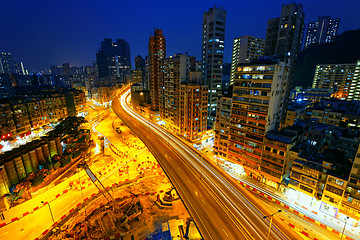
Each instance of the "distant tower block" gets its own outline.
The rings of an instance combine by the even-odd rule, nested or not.
[[[37,172],[39,169],[39,165],[37,156],[36,151],[37,150],[31,150],[29,154],[32,167],[33,167],[34,172]]]
[[[9,181],[11,186],[18,183],[19,181],[19,180],[14,163],[12,160],[10,161],[4,163],[4,164]]]
[[[39,163],[43,164],[45,163],[45,159],[43,154],[42,147],[38,147],[37,149],[36,147],[36,155]]]

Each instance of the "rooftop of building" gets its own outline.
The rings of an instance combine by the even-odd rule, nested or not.
[[[274,65],[280,62],[280,60],[276,58],[270,57],[263,57],[252,61],[248,63],[241,63],[237,66],[249,66],[266,65]]]
[[[360,139],[360,133],[359,129],[350,128],[340,127],[335,127],[335,129],[334,130],[339,132],[340,134],[339,138],[340,137],[351,139]]]
[[[246,36],[242,36],[234,38],[235,39],[246,38],[246,37],[250,38],[254,38],[258,40],[265,41],[264,39],[250,35],[244,35]]]
[[[297,91],[318,91],[322,92],[335,91],[331,88],[301,88]]]
[[[320,131],[325,130],[333,126],[334,125],[324,123],[320,123],[316,121],[318,119],[310,120],[303,120],[299,119],[294,122],[293,126],[304,128],[307,128],[307,130],[315,130]]]
[[[288,110],[293,111],[300,109],[304,109],[312,104],[312,101],[310,100],[302,100],[300,101],[294,100],[290,102],[288,106]]]
[[[298,133],[295,129],[290,126],[279,131],[270,131],[265,137],[268,139],[273,140],[284,143],[288,144],[293,143],[296,139],[298,135]]]
[[[348,181],[351,170],[352,169],[344,166],[339,165],[341,166],[338,166],[334,169],[328,170],[327,173],[329,175],[339,178],[343,180]]]
[[[298,159],[295,159],[294,162],[297,163],[302,164],[300,165],[306,166],[313,169],[320,171],[324,170],[323,169],[322,165],[319,163],[306,161]]]

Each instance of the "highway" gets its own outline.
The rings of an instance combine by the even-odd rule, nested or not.
[[[125,93],[115,98],[112,103],[112,109],[131,130],[140,138],[153,154],[160,164],[174,186],[199,229],[204,239],[268,239],[267,235],[269,227],[269,221],[262,216],[273,214],[269,210],[256,199],[253,195],[236,184],[235,180],[228,176],[224,176],[218,173],[212,165],[202,160],[202,157],[183,142],[157,125],[144,118],[129,107],[128,102],[129,90]],[[277,217],[280,213],[273,218],[273,224],[269,239],[302,239],[292,229],[287,226]]]

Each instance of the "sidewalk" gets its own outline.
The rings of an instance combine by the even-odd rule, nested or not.
[[[305,219],[311,220],[315,220],[313,223],[323,226],[327,226],[331,228],[333,233],[341,234],[345,224],[346,223],[329,215],[320,211],[319,208],[321,202],[317,200],[313,200],[318,202],[314,204],[311,208],[307,208],[300,203],[288,198],[285,193],[284,193],[258,181],[258,180],[251,178],[250,176],[237,174],[230,170],[225,166],[217,161],[216,162],[216,157],[212,152],[208,151],[207,157],[213,161],[232,177],[260,191],[282,203],[294,209],[298,213],[303,214]],[[354,227],[348,224],[347,224],[343,239],[346,239],[345,234],[355,238],[356,239],[360,239],[360,227]]]

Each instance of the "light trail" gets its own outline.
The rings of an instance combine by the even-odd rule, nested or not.
[[[242,195],[232,184],[205,162],[203,162],[200,155],[189,147],[189,146],[156,124],[147,120],[133,110],[128,106],[129,98],[129,91],[125,94],[123,94],[119,100],[122,108],[133,118],[139,123],[150,131],[156,133],[159,137],[159,139],[173,149],[184,161],[183,162],[190,171],[200,179],[200,174],[202,171],[204,177],[200,180],[205,189],[211,194],[213,198],[229,217],[234,224],[235,225],[247,231],[251,231],[253,239],[267,239],[265,228],[267,230],[269,225],[268,221],[264,221],[263,216],[267,214],[262,213],[251,204],[251,200]],[[289,239],[288,235],[284,234],[281,230],[274,226],[271,235],[273,239]],[[246,230],[243,225],[243,224],[246,225]],[[142,136],[146,138],[150,136]]]

